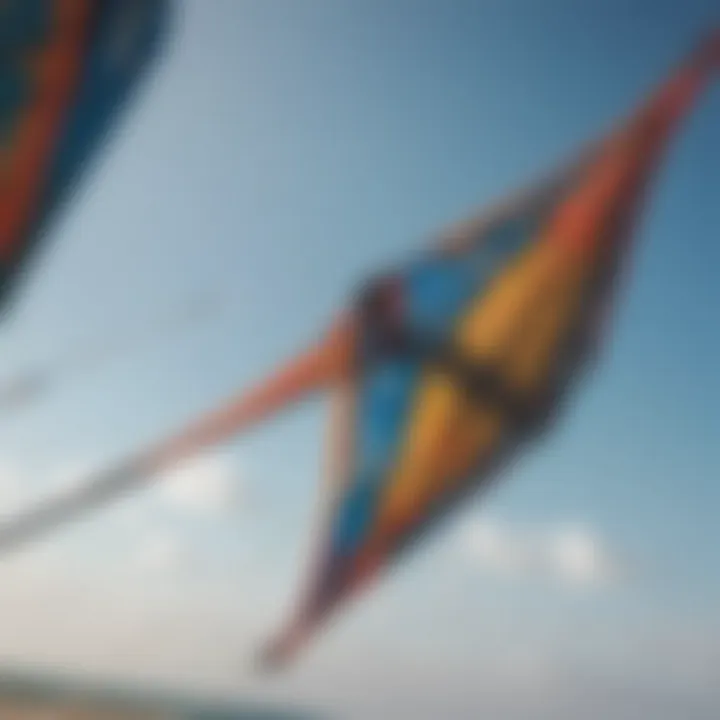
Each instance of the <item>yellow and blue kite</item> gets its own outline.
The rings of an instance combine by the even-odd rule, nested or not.
[[[720,33],[716,32],[679,66],[631,116],[548,179],[496,209],[444,233],[435,248],[375,278],[364,287],[322,340],[266,381],[178,435],[97,476],[85,486],[42,505],[0,527],[0,551],[29,540],[68,519],[146,481],[151,475],[208,445],[224,440],[314,391],[331,389],[334,395],[327,517],[309,587],[290,625],[262,655],[271,666],[285,662],[352,596],[361,590],[468,493],[487,484],[501,467],[548,428],[574,385],[594,359],[621,268],[627,258],[642,202],[665,148],[706,85],[720,71]]]

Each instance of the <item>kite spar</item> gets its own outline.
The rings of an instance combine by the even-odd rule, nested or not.
[[[595,357],[601,329],[647,188],[668,142],[720,66],[720,33],[715,33],[672,74],[640,108],[577,160],[518,199],[444,235],[436,246],[414,262],[398,266],[369,283],[321,341],[265,381],[179,434],[110,470],[92,477],[87,485],[35,508],[0,527],[0,551],[7,551],[134,487],[186,457],[245,430],[313,392],[332,389],[335,394],[329,500],[316,563],[302,603],[286,631],[261,654],[271,667],[287,662],[332,613],[382,571],[470,491],[486,483],[495,473],[499,462],[514,455],[548,426],[571,386]]]

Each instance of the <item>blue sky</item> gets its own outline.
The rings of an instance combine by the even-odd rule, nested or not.
[[[323,405],[310,404],[208,459],[195,470],[218,492],[150,492],[69,531],[48,548],[54,570],[34,580],[84,628],[81,596],[130,597],[71,644],[48,617],[41,633],[27,616],[30,582],[17,566],[9,566],[3,623],[14,629],[7,656],[176,679],[291,697],[366,717],[440,717],[432,708],[453,708],[452,717],[575,717],[592,706],[599,717],[711,718],[720,713],[720,640],[717,508],[720,504],[720,401],[717,267],[720,263],[720,88],[715,87],[683,128],[657,180],[604,362],[556,433],[522,462],[485,502],[476,502],[331,630],[290,678],[263,687],[242,668],[243,658],[292,601],[303,566],[322,460]],[[39,493],[68,469],[105,463],[173,430],[314,338],[365,274],[424,245],[433,232],[543,172],[635,104],[719,13],[715,0],[553,0],[535,1],[325,0],[197,0],[181,3],[167,54],[61,222],[1,338],[4,371],[52,361],[74,345],[141,327],[198,292],[222,298],[222,309],[207,323],[70,383],[21,415],[4,420],[0,448],[6,476]],[[566,524],[574,527],[622,575],[589,590],[546,572]],[[148,652],[103,653],[99,646],[120,626]],[[239,500],[225,493],[227,483],[242,485]],[[181,572],[160,572],[188,555]],[[508,574],[509,555],[522,567]]]

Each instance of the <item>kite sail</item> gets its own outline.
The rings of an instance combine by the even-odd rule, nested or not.
[[[2,189],[0,193],[0,313],[6,311],[13,289],[61,203],[67,198],[82,170],[95,152],[124,100],[137,84],[153,57],[166,21],[168,0],[4,0],[0,5],[0,135],[2,158]]]
[[[273,376],[179,434],[108,471],[92,477],[87,485],[44,503],[0,527],[0,551],[7,551],[147,480],[150,476],[211,444],[221,442],[313,392],[328,389],[334,393],[327,515],[313,572],[304,598],[286,631],[261,654],[266,667],[288,662],[300,648],[342,605],[374,579],[467,494],[496,476],[499,468],[550,426],[572,387],[594,359],[619,272],[628,254],[645,193],[679,124],[720,67],[720,33],[716,33],[673,72],[633,114],[561,170],[503,206],[443,234],[433,249],[383,274],[364,286],[324,338]]]

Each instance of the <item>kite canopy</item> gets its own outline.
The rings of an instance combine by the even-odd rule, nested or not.
[[[413,261],[382,274],[367,284],[322,340],[265,381],[175,436],[98,475],[64,497],[43,504],[0,527],[0,551],[31,540],[68,519],[97,506],[195,452],[250,427],[314,391],[332,389],[334,396],[327,505],[316,565],[302,603],[287,630],[261,654],[263,663],[274,665],[289,661],[300,646],[346,601],[361,590],[467,494],[495,477],[498,469],[547,428],[572,387],[596,355],[602,328],[647,190],[670,139],[720,65],[720,33],[713,34],[631,116],[552,176],[507,203],[443,234],[436,246]]]
[[[32,251],[38,246],[61,201],[65,200],[88,160],[92,157],[122,104],[151,62],[167,20],[168,0],[4,0],[0,5],[0,138],[2,142],[2,188],[0,198],[0,313],[7,309],[10,295]]]
[[[370,283],[355,303],[352,313],[354,328],[338,417],[332,427],[341,434],[331,478],[332,492],[317,564],[304,600],[288,630],[266,649],[263,658],[269,664],[285,662],[333,611],[372,580],[468,493],[487,482],[533,438],[548,428],[569,389],[593,360],[618,275],[627,255],[646,192],[669,140],[720,63],[720,34],[714,34],[637,111],[575,161],[521,197],[445,236],[437,248],[415,262],[397,267]]]

